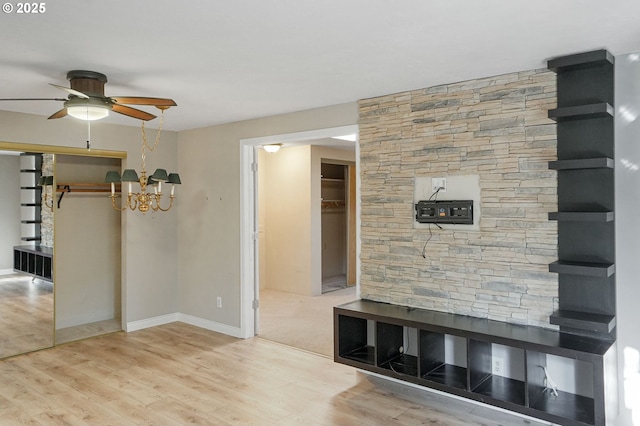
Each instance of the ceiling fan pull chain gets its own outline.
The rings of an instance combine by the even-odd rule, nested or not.
[[[87,134],[88,132],[86,144],[87,144],[87,150],[91,151],[91,145],[90,141],[91,137],[90,126],[91,121],[87,121]]]

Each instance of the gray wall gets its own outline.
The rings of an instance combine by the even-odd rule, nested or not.
[[[180,216],[179,229],[179,269],[180,297],[179,312],[232,327],[240,327],[241,314],[240,309],[241,283],[240,250],[240,139],[300,132],[357,124],[357,103],[346,104],[276,116],[180,132],[178,140],[179,150],[179,168],[183,184],[181,190],[178,211]],[[215,308],[217,296],[224,298],[222,308]]]
[[[638,305],[640,298],[640,135],[640,54],[617,56],[615,68],[616,141],[615,145],[616,157],[615,171],[616,187],[615,195],[616,243],[617,317],[617,328],[618,368],[620,400],[620,416],[616,425],[625,425],[640,424],[640,365],[637,357],[640,350],[640,332],[637,325],[640,320]],[[635,424],[632,419],[632,408],[635,412]],[[635,381],[635,394],[631,389]]]
[[[0,205],[0,270],[9,269],[13,269],[13,246],[20,244],[20,169],[20,157],[17,155],[4,155],[0,154],[0,196],[1,200]]]

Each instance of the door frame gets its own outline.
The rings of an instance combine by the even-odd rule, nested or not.
[[[257,163],[256,148],[265,144],[302,142],[351,134],[356,134],[355,152],[356,160],[356,275],[357,298],[361,297],[359,284],[360,278],[360,262],[359,258],[360,248],[360,190],[359,163],[358,124],[300,132],[242,139],[239,141],[240,155],[240,282],[240,334],[242,338],[249,338],[255,336],[258,330],[259,308],[259,276],[258,272],[259,258],[258,242],[257,183]]]

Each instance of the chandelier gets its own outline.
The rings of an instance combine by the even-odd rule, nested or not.
[[[144,214],[150,210],[155,211],[168,211],[173,205],[175,194],[175,185],[181,183],[178,173],[167,173],[166,169],[156,169],[153,174],[148,175],[146,169],[146,150],[153,151],[158,146],[164,115],[164,110],[169,107],[159,107],[162,112],[157,135],[153,146],[148,145],[145,128],[145,122],[142,120],[142,139],[141,170],[139,175],[134,169],[125,169],[121,177],[119,171],[108,171],[104,182],[111,184],[111,198],[113,208],[120,211],[129,209],[133,211],[138,210]],[[162,184],[171,184],[168,206],[162,207],[163,199]],[[122,201],[122,206],[117,206],[115,186],[116,183],[121,183]],[[133,185],[136,181],[139,185],[139,192],[133,192]],[[124,198],[125,185],[127,189],[126,202]]]
[[[53,194],[53,190],[54,176],[41,176],[38,182],[38,186],[42,187],[42,194],[41,199],[42,205],[46,206],[49,210],[53,211],[53,202],[54,198]]]

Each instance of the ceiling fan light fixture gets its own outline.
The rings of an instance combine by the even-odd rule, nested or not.
[[[68,106],[67,111],[68,115],[78,119],[84,120],[91,121],[99,120],[105,118],[109,115],[109,110],[106,106],[88,105],[78,105],[76,106]]]
[[[108,103],[96,98],[85,98],[73,97],[64,103],[68,115],[81,120],[90,121],[99,120],[105,118],[109,115],[109,111],[112,107]]]

